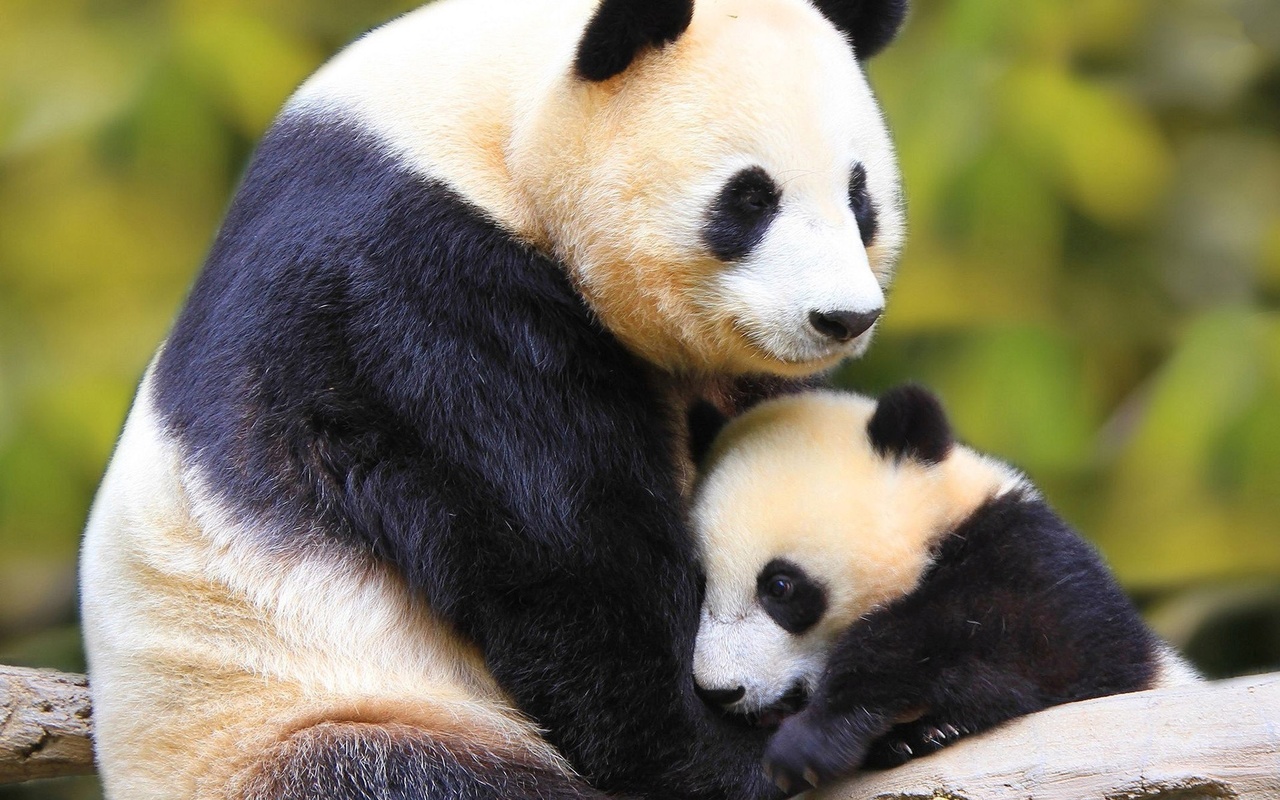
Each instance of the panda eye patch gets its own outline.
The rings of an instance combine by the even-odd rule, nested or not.
[[[794,634],[800,634],[812,627],[822,618],[827,608],[827,592],[821,584],[809,576],[802,568],[791,562],[783,559],[773,559],[757,575],[757,598],[762,608],[783,629]]]
[[[868,189],[866,172],[864,165],[858,164],[852,170],[849,185],[849,204],[855,215],[862,241],[865,246],[870,246],[874,239],[878,228],[878,215]]]
[[[710,206],[703,228],[704,241],[715,256],[724,261],[738,260],[747,255],[762,238],[780,205],[782,191],[761,167],[751,167],[738,172],[728,180]]]

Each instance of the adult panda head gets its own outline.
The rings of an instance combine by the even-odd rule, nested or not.
[[[955,443],[943,412],[935,397],[915,387],[902,387],[879,399],[829,392],[795,395],[764,403],[728,424],[705,455],[692,515],[704,561],[706,590],[695,654],[695,681],[708,699],[769,726],[796,707],[816,686],[838,636],[862,617],[913,591],[931,562],[938,542],[988,500],[1025,484],[1019,472]]]
[[[904,235],[898,173],[889,136],[860,64],[891,39],[902,19],[904,2],[807,2],[803,0],[670,0],[660,3],[603,2],[577,47],[574,78],[553,82],[542,108],[517,140],[516,174],[540,210],[543,228],[608,328],[655,362],[716,371],[806,373],[864,351],[884,304],[892,264]]]
[[[490,0],[443,0],[430,6],[436,21],[445,13],[484,15],[486,26],[520,29],[519,43],[487,55],[486,67],[442,76],[440,54],[414,54],[416,26],[406,17],[345,52],[304,87],[294,105],[339,102],[434,177],[440,177],[512,233],[560,260],[604,327],[650,364],[701,374],[808,374],[865,351],[881,311],[904,230],[898,171],[883,117],[863,74],[863,62],[893,39],[905,14],[905,0],[579,0],[555,4]],[[394,58],[399,68],[394,75],[376,66]]]

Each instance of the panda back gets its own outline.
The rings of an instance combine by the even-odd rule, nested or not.
[[[536,225],[512,184],[505,165],[517,121],[537,108],[544,94],[562,88],[577,41],[596,3],[592,0],[437,0],[373,30],[329,61],[300,88],[285,108],[284,117],[304,115],[320,121],[351,122],[375,136],[400,164],[443,183],[513,232],[532,235]]]

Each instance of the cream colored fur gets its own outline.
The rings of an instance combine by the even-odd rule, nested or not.
[[[1177,687],[1204,681],[1203,676],[1179,653],[1170,645],[1161,642],[1157,658],[1157,672],[1150,688],[1155,689]]]
[[[696,491],[692,516],[707,575],[707,589],[695,653],[695,679],[703,688],[747,690],[736,709],[751,712],[774,704],[798,682],[813,690],[837,636],[862,616],[914,590],[930,561],[931,545],[969,517],[982,503],[1016,489],[1034,493],[1032,485],[1013,468],[957,444],[940,465],[927,465],[915,460],[886,461],[875,454],[867,438],[867,424],[876,408],[876,400],[846,393],[822,392],[785,397],[762,404],[726,426],[709,455]],[[814,628],[798,636],[787,632],[769,617],[757,599],[757,577],[767,563],[781,557],[832,580],[827,581],[829,610]],[[1201,680],[1193,668],[1168,645],[1161,644],[1153,688],[1182,685]]]
[[[84,624],[91,671],[99,763],[109,797],[134,800],[224,797],[224,782],[248,767],[264,747],[313,721],[400,721],[435,731],[454,732],[497,749],[534,751],[549,764],[560,763],[531,725],[517,717],[484,668],[480,657],[421,605],[393,570],[302,532],[288,547],[270,547],[268,531],[245,530],[255,524],[232,515],[200,488],[200,474],[184,468],[181,453],[163,437],[151,409],[149,380],[143,385],[93,509],[84,544],[82,578]]]
[[[596,86],[571,77],[573,54],[596,0],[440,0],[364,36],[301,86],[283,113],[357,123],[421,175],[443,181],[514,235],[564,262],[605,325],[651,364],[691,373],[811,373],[865,347],[870,333],[843,347],[820,347],[795,331],[794,318],[812,304],[876,303],[903,237],[897,169],[880,113],[845,40],[804,0],[699,0],[689,33],[664,50],[644,53],[627,73]],[[558,763],[489,678],[477,655],[426,610],[392,569],[336,547],[317,531],[275,531],[214,497],[154,416],[149,383],[144,383],[94,506],[82,554],[83,607],[102,771],[110,798],[135,800],[233,797],[240,777],[272,743],[315,721],[365,719],[463,731],[472,741],[519,749]],[[786,238],[770,240],[769,252],[780,252],[774,295],[792,297],[789,307],[769,306],[768,259],[744,265],[742,275],[706,256],[699,229],[711,199],[735,170],[757,164],[767,167],[783,185]],[[863,253],[846,197],[849,170],[862,162],[881,217],[878,244]],[[831,272],[859,269],[872,274],[843,284]]]
[[[573,78],[569,65],[595,0],[438,0],[353,44],[306,83],[288,107],[291,113],[342,114],[368,127],[424,175],[442,179],[518,236],[564,261],[606,326],[651,364],[695,372],[810,373],[866,349],[870,332],[843,346],[817,339],[808,324],[809,310],[869,310],[881,304],[904,235],[897,165],[878,106],[844,37],[805,0],[698,0],[690,29],[670,47],[643,53],[625,73],[599,85]],[[754,164],[766,168],[783,186],[783,208],[757,258],[729,268],[709,256],[700,235],[707,208],[728,177]],[[863,250],[846,192],[854,164],[863,163],[879,214],[879,235],[869,251]]]
[[[813,688],[832,641],[858,618],[913,590],[929,563],[931,545],[989,499],[1028,484],[1016,470],[957,445],[943,463],[931,467],[910,459],[887,463],[870,448],[866,430],[877,401],[845,393],[822,392],[791,396],[764,403],[727,425],[713,448],[698,486],[692,515],[708,578],[695,660],[695,678],[706,688],[746,687],[743,710],[768,706],[799,681]],[[756,597],[756,579],[762,568],[777,557],[802,565],[818,565],[828,581],[828,611],[815,628],[798,636],[786,632],[766,616]]]

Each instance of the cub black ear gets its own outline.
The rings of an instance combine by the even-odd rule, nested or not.
[[[688,433],[689,453],[695,466],[702,466],[717,436],[730,419],[713,405],[705,400],[699,400],[690,407],[688,414]]]
[[[837,27],[850,37],[855,53],[859,60],[865,60],[877,54],[895,38],[906,16],[908,5],[907,0],[813,0],[816,7]]]
[[[587,26],[578,46],[575,62],[575,71],[582,80],[598,82],[622,73],[642,49],[650,46],[659,48],[678,39],[690,24],[693,12],[693,0],[603,0]]]
[[[947,455],[954,443],[949,423],[940,402],[932,393],[917,385],[908,384],[893,389],[881,396],[876,409],[866,428],[872,445],[882,457],[911,458],[933,464],[940,463]]]

